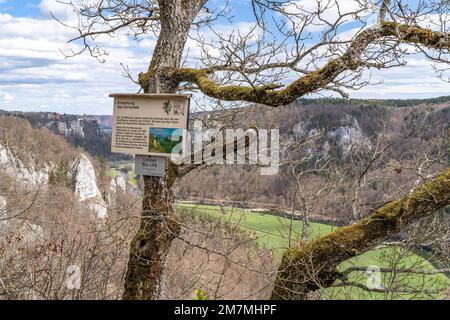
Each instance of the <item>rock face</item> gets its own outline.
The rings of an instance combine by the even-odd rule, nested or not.
[[[119,172],[119,174],[111,180],[110,184],[111,190],[112,191],[119,189],[123,191],[126,191],[126,181],[122,172]]]
[[[67,122],[61,121],[48,122],[45,126],[50,129],[55,126],[58,130],[59,133],[67,137],[67,136],[74,135],[81,137],[79,138],[83,138],[85,137],[85,133],[83,123],[84,119],[82,118],[78,118],[80,119],[68,120]]]
[[[328,132],[329,142],[331,146],[335,147],[338,154],[341,159],[347,159],[351,152],[352,148],[357,147],[363,147],[370,148],[372,147],[369,139],[363,135],[362,131],[356,118],[349,115],[347,115],[340,120],[341,126],[335,128]]]
[[[95,170],[90,159],[84,154],[80,154],[79,158],[71,165],[72,171],[75,175],[75,192],[81,202],[85,202],[89,208],[95,211],[98,218],[102,219],[107,217],[107,209],[97,184]],[[10,149],[0,145],[0,172],[14,178],[23,183],[31,186],[46,185],[49,180],[49,173],[52,167],[49,163],[43,169],[39,169],[34,165],[35,161],[30,157],[25,165],[23,161],[14,155]],[[2,203],[0,203],[1,208]]]
[[[0,170],[5,174],[16,178],[21,181],[35,186],[37,185],[46,184],[48,181],[48,167],[41,169],[37,169],[33,164],[34,161],[30,158],[29,164],[25,165],[19,158],[15,156],[11,150],[5,147],[0,144]]]
[[[314,126],[310,121],[300,122],[296,123],[293,127],[292,132],[293,137],[296,138],[311,139],[316,137],[319,144],[321,144],[321,150],[327,153],[333,152],[341,160],[346,160],[350,155],[353,149],[362,147],[371,149],[372,147],[370,140],[363,133],[356,118],[349,115],[346,115],[338,120],[338,125],[330,128],[321,128]]]
[[[0,237],[3,233],[4,229],[6,226],[6,222],[5,218],[7,217],[7,212],[6,207],[7,203],[6,198],[0,195]]]
[[[98,188],[96,183],[95,172],[94,168],[91,162],[85,154],[81,154],[75,169],[76,175],[76,180],[75,191],[81,201],[82,201],[99,196],[101,197],[101,194]]]
[[[100,126],[99,121],[95,117],[86,115],[81,116],[77,115],[59,114],[51,112],[9,112],[0,110],[0,116],[5,115],[25,119],[35,128],[46,128],[56,134],[64,137],[68,142],[76,147],[80,147],[87,151],[90,155],[98,156],[103,155],[105,158],[118,159],[124,158],[111,153],[110,126],[111,116],[102,116],[97,118],[102,119],[102,124],[106,124],[106,127]]]
[[[96,212],[98,218],[102,219],[107,217],[107,208],[97,184],[96,176],[94,168],[91,161],[85,154],[81,154],[76,165],[74,170],[76,174],[75,181],[75,191],[80,201],[85,202],[89,202],[88,206]]]
[[[3,237],[9,230],[10,232],[12,227],[14,232],[21,237],[20,244],[16,244],[19,248],[23,248],[35,245],[37,243],[44,238],[44,231],[42,227],[38,225],[27,222],[22,222],[21,224],[14,227],[8,225],[7,215],[7,200],[4,196],[0,196],[0,237]]]
[[[16,231],[21,235],[22,239],[22,240],[19,246],[20,247],[30,247],[34,246],[38,244],[43,240],[45,239],[44,231],[43,227],[40,226],[35,224],[29,223],[25,223]]]
[[[116,174],[118,175],[111,179],[109,188],[109,192],[107,194],[106,199],[108,204],[113,206],[117,198],[118,191],[126,192],[127,191],[126,174],[123,172],[119,170]]]

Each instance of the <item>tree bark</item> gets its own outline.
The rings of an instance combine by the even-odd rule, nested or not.
[[[393,23],[382,22],[380,26],[363,31],[356,38],[343,56],[329,62],[325,66],[298,79],[283,89],[276,91],[266,87],[254,88],[235,86],[220,86],[208,77],[217,70],[180,68],[183,50],[193,21],[207,0],[159,0],[161,29],[148,71],[140,75],[140,84],[148,92],[147,86],[151,83],[155,84],[159,91],[168,93],[175,92],[180,82],[186,81],[197,84],[202,92],[209,96],[224,100],[242,100],[276,106],[287,104],[304,95],[324,87],[343,72],[360,68],[363,64],[359,58],[369,45],[380,39],[394,37],[405,43],[421,44],[431,49],[441,50],[450,46],[447,33]],[[276,280],[271,299],[305,299],[309,292],[332,285],[335,280],[342,276],[336,269],[340,263],[372,248],[400,230],[411,222],[433,211],[448,205],[450,200],[450,170],[447,171],[432,181],[418,188],[412,193],[381,208],[368,217],[351,226],[341,228],[334,232],[315,241],[291,248],[285,252]],[[173,239],[179,232],[180,226],[174,217],[174,200],[173,187],[178,174],[178,168],[169,161],[165,178],[145,177],[143,208],[140,227],[131,244],[129,261],[125,284],[124,299],[155,299],[161,294],[164,268],[167,254]]]
[[[267,86],[220,85],[210,77],[217,71],[227,71],[226,67],[212,67],[200,69],[188,68],[168,69],[164,72],[180,82],[195,83],[200,91],[210,97],[227,101],[246,101],[276,107],[287,105],[305,95],[324,88],[331,83],[340,75],[348,71],[355,71],[365,66],[366,62],[361,58],[363,53],[367,51],[369,46],[380,41],[395,39],[402,43],[416,45],[420,45],[429,49],[440,50],[444,52],[450,48],[450,38],[448,32],[440,32],[421,27],[404,25],[394,22],[383,22],[378,26],[374,26],[360,32],[352,41],[346,52],[340,56],[329,61],[322,67],[303,75],[282,89],[276,90]],[[244,72],[237,68],[233,68],[234,72]],[[145,74],[144,78],[152,75]]]
[[[144,176],[144,192],[142,206],[142,215],[139,229],[131,243],[130,252],[124,290],[123,299],[133,299],[143,300],[159,298],[163,287],[163,275],[167,254],[170,248],[172,241],[178,234],[180,230],[180,226],[174,215],[174,197],[172,188],[177,175],[177,169],[169,160],[166,172],[166,177],[163,178]]]
[[[288,249],[284,254],[277,276],[271,298],[276,300],[287,299],[306,299],[308,293],[318,289],[330,286],[343,275],[336,270],[340,263],[365,252],[371,249],[407,226],[412,222],[433,212],[441,209],[450,204],[450,168],[446,171],[427,183],[419,187],[403,198],[393,201],[377,210],[371,215],[353,225],[340,228],[336,231],[314,241]]]
[[[133,300],[139,300],[158,299],[164,287],[163,277],[166,260],[172,241],[180,233],[180,225],[174,214],[175,205],[173,188],[178,175],[178,167],[167,159],[166,174],[164,178],[144,176],[144,191],[142,205],[142,214],[139,229],[131,243],[130,254],[125,282],[125,288],[122,299]],[[179,83],[165,76],[162,68],[176,68],[180,66],[184,47],[186,43],[191,24],[201,7],[202,1],[192,0],[160,0],[161,29],[148,71],[152,77],[140,82],[145,92],[158,93],[174,93]]]

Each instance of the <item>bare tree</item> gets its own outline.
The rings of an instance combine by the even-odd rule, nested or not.
[[[289,248],[296,238],[292,238],[292,223],[295,216],[300,216],[302,221],[301,240],[306,241],[310,236],[310,226],[311,216],[317,213],[318,203],[326,198],[342,184],[344,176],[332,155],[325,151],[321,141],[324,135],[323,131],[313,130],[301,135],[297,133],[290,139],[286,139],[287,142],[282,144],[282,153],[281,158],[284,160],[279,164],[285,168],[286,173],[282,172],[286,176],[286,180],[293,180],[292,210],[290,216],[290,221]],[[314,176],[321,178],[319,183],[313,185],[311,182]]]
[[[125,31],[135,39],[153,33],[158,38],[148,70],[140,75],[138,81],[144,92],[173,92],[184,89],[196,90],[212,98],[228,101],[243,101],[277,107],[288,104],[309,93],[331,91],[346,96],[345,89],[357,89],[370,83],[363,71],[372,68],[380,69],[404,65],[408,55],[419,52],[435,63],[449,63],[450,36],[447,23],[449,11],[449,1],[421,0],[414,4],[403,1],[356,0],[345,8],[338,0],[315,1],[251,0],[255,24],[247,30],[235,30],[227,35],[214,30],[214,21],[230,18],[227,1],[218,11],[208,7],[207,0],[129,0],[97,0],[93,1],[59,1],[70,5],[78,17],[78,25],[73,26],[80,34],[74,41],[81,41],[81,50],[69,52],[69,56],[87,51],[99,59],[103,51],[93,43],[101,35],[113,35]],[[448,169],[403,197],[377,209],[368,217],[319,239],[288,250],[284,255],[272,295],[274,299],[305,298],[307,293],[333,284],[342,275],[335,269],[341,262],[370,249],[418,219],[449,204],[450,196],[450,173]],[[172,240],[179,231],[179,224],[173,214],[173,188],[175,180],[196,166],[179,167],[169,162],[165,178],[145,177],[145,185],[141,226],[131,246],[124,297],[128,299],[150,299],[159,297],[167,252]],[[185,60],[192,67],[182,67],[183,52],[189,37],[201,45],[201,58]],[[204,29],[213,35],[212,40],[203,34]],[[353,28],[352,32],[344,32],[350,23]],[[440,68],[439,75],[444,78],[445,68]],[[296,77],[294,81],[287,83],[289,77]]]

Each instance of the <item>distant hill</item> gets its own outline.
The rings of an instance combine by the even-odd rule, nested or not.
[[[410,108],[416,106],[431,106],[435,107],[440,105],[444,107],[450,105],[450,96],[445,96],[428,99],[354,99],[332,98],[300,99],[288,106],[281,108],[267,108],[267,116],[271,113],[279,114],[278,120],[281,131],[288,130],[290,125],[300,117],[312,117],[313,124],[319,122],[321,126],[332,127],[338,118],[335,114],[340,114],[342,110],[348,110],[352,116],[356,115],[358,123],[366,134],[370,135],[377,130],[376,126],[380,117],[386,117],[387,108]],[[32,112],[4,111],[0,110],[0,115],[10,115],[26,119],[35,127],[46,127],[56,134],[64,136],[68,142],[77,147],[81,147],[94,156],[102,156],[109,160],[129,159],[129,155],[114,154],[110,152],[111,147],[112,115],[80,115],[60,114],[52,112]],[[207,116],[209,112],[203,111],[191,114],[191,118]],[[307,107],[303,112],[297,113],[299,106]]]
[[[298,161],[309,152],[317,153],[318,156],[327,155],[337,163],[339,170],[347,171],[343,186],[336,192],[315,203],[314,212],[325,215],[330,214],[330,207],[334,207],[333,214],[342,216],[351,209],[340,205],[351,199],[352,195],[346,193],[346,188],[350,189],[352,176],[350,172],[369,157],[379,146],[383,146],[391,140],[393,144],[383,154],[383,160],[368,173],[372,176],[386,176],[386,180],[367,185],[361,192],[369,205],[361,211],[368,212],[368,207],[381,205],[386,199],[380,196],[382,190],[387,190],[392,187],[388,181],[394,181],[399,184],[414,183],[412,169],[402,170],[400,163],[409,164],[413,167],[422,154],[428,154],[430,159],[437,155],[439,150],[448,150],[446,160],[450,165],[450,97],[420,100],[379,100],[305,99],[284,107],[274,108],[257,106],[201,115],[221,126],[227,127],[231,124],[239,128],[278,128],[280,132],[280,144],[285,145],[299,141],[315,140],[314,145],[303,148],[292,147],[283,155],[292,157],[291,161]],[[273,176],[261,176],[256,166],[234,166],[209,167],[199,173],[195,172],[183,178],[178,195],[183,198],[221,199],[225,201],[264,203],[276,204],[284,208],[291,208],[293,195],[295,191],[292,174],[287,169],[281,169],[280,174]],[[318,175],[312,175],[304,181],[305,188],[321,185],[324,179]],[[312,157],[310,161],[301,165],[298,170],[310,169],[317,157]]]
[[[93,115],[92,118],[96,120],[100,128],[103,132],[110,133],[112,132],[112,116],[110,115]]]
[[[302,99],[298,99],[294,104],[306,105],[317,104],[356,105],[369,105],[389,107],[408,107],[420,105],[427,105],[444,104],[450,102],[450,96],[443,96],[441,97],[432,98],[424,99],[355,99],[333,98]]]
[[[38,128],[46,128],[58,135],[64,136],[67,141],[74,146],[83,148],[93,156],[102,156],[109,160],[115,160],[127,158],[126,155],[115,154],[111,153],[111,116],[99,116],[60,114],[52,112],[32,112],[4,111],[0,110],[0,115],[7,116],[11,116],[28,120],[33,127]]]

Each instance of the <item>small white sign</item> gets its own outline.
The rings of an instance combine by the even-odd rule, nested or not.
[[[138,175],[148,176],[163,177],[165,176],[166,157],[151,156],[137,155],[135,157],[135,173]]]

